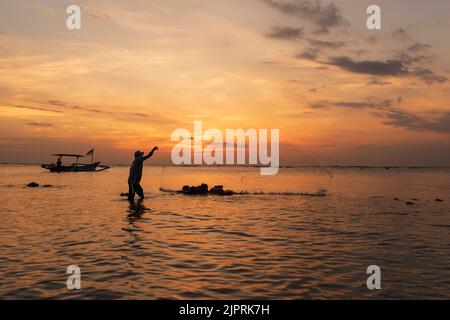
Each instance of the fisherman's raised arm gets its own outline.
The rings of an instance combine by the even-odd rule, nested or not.
[[[158,147],[156,146],[151,150],[153,151],[150,151],[148,155],[144,157],[143,156],[143,161],[147,160],[148,158],[152,157],[153,153],[157,150],[158,150]]]

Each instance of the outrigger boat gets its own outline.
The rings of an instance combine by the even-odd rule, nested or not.
[[[104,165],[100,165],[100,162],[93,162],[94,150],[94,148],[85,155],[87,156],[91,155],[91,163],[87,164],[79,163],[79,158],[85,157],[84,155],[74,154],[52,154],[52,156],[58,157],[57,163],[46,164],[42,164],[41,167],[50,171],[51,172],[58,172],[56,173],[65,172],[98,172],[103,171],[109,169],[109,166]],[[76,162],[70,165],[62,165],[62,157],[69,157],[76,158]]]

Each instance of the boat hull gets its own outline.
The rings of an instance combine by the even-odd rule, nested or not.
[[[55,164],[42,164],[41,167],[45,169],[55,173],[70,172],[94,172],[103,171],[109,169],[109,167],[108,166],[100,165],[100,161],[92,164],[73,164],[69,166],[59,166]]]

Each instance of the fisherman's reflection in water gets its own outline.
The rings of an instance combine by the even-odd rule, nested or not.
[[[140,199],[136,201],[132,200],[129,201],[129,206],[127,219],[130,224],[132,224],[138,220],[141,219],[145,212],[150,211],[150,209],[146,207],[143,203],[145,201],[142,199]]]
[[[141,199],[136,201],[129,201],[129,205],[127,210],[127,214],[124,220],[125,226],[121,228],[128,236],[123,238],[124,244],[134,253],[131,255],[127,254],[122,256],[122,257],[131,268],[136,268],[137,266],[132,256],[134,256],[147,253],[145,247],[142,243],[144,239],[143,240],[142,235],[143,229],[141,228],[142,220],[146,219],[144,216],[145,213],[151,211],[151,210],[144,205],[144,201]]]
[[[139,227],[139,223],[143,217],[146,212],[151,210],[145,206],[142,199],[135,201],[129,201],[128,215],[126,217],[126,221],[129,226],[121,229],[125,231],[133,238],[127,238],[124,242],[130,245],[135,249],[141,248],[141,243],[142,239],[139,232],[143,230]]]

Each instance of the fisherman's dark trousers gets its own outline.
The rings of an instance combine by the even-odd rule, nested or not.
[[[130,200],[134,200],[135,194],[136,192],[140,198],[143,199],[144,199],[144,192],[140,184],[138,183],[136,184],[128,183],[129,185],[129,194],[128,199]]]

